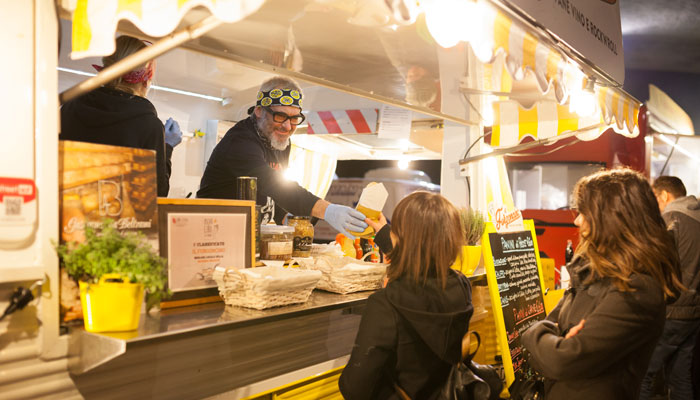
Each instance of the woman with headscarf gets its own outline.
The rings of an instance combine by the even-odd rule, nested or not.
[[[181,140],[182,135],[178,123],[171,118],[167,120],[164,126],[158,117],[155,107],[146,97],[155,72],[155,61],[151,61],[121,76],[101,87],[64,104],[61,109],[61,139],[153,150],[156,152],[157,196],[166,197],[169,190],[169,180],[171,169],[171,157],[173,149]],[[102,58],[103,66],[92,65],[99,71],[146,47],[146,43],[136,38],[124,35],[116,39],[116,51],[111,55]]]

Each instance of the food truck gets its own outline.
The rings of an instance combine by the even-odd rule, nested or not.
[[[137,331],[95,334],[60,322],[60,264],[52,244],[59,240],[59,105],[91,90],[143,62],[158,57],[156,86],[150,96],[161,117],[178,119],[186,137],[174,154],[170,196],[174,202],[196,190],[209,152],[233,121],[243,119],[262,80],[278,73],[301,81],[310,123],[295,133],[291,175],[322,198],[331,183],[335,162],[345,159],[439,159],[442,163],[440,192],[457,206],[481,209],[494,224],[518,213],[515,206],[528,198],[510,190],[502,157],[536,145],[558,145],[571,138],[594,140],[605,132],[624,143],[639,137],[640,102],[619,89],[625,77],[618,2],[567,1],[550,7],[533,0],[365,1],[358,2],[307,0],[53,1],[3,2],[2,49],[13,56],[0,73],[6,93],[0,112],[13,128],[4,130],[5,143],[11,144],[0,162],[3,196],[0,245],[0,306],[6,309],[15,287],[30,288],[35,299],[0,321],[0,392],[3,398],[203,398],[221,396],[244,398],[276,395],[283,398],[338,396],[336,381],[352,347],[368,292],[335,295],[314,290],[312,303],[255,311],[211,302],[164,309],[144,315]],[[154,42],[144,51],[96,74],[89,64],[112,52],[117,34],[128,34]],[[500,340],[498,352],[505,354],[503,317],[495,309],[482,321]],[[503,355],[506,386],[513,382],[518,365]],[[365,122],[361,130],[351,121],[360,114]],[[329,114],[337,120],[338,130],[330,129]],[[472,280],[487,282],[483,273]],[[484,252],[484,265],[492,254]]]

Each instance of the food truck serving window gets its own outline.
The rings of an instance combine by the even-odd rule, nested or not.
[[[568,209],[571,203],[571,195],[575,184],[582,177],[606,167],[603,163],[552,163],[530,162],[518,162],[516,163],[508,163],[507,168],[515,205],[519,209],[543,209],[547,210]]]

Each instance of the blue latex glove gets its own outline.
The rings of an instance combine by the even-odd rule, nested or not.
[[[349,238],[354,238],[355,236],[348,231],[363,232],[368,225],[364,220],[366,218],[364,214],[350,207],[334,204],[330,204],[325,211],[324,220],[330,224],[336,230]]]
[[[165,142],[173,148],[179,144],[182,140],[182,133],[180,129],[179,125],[176,121],[169,117],[164,126],[165,130]]]

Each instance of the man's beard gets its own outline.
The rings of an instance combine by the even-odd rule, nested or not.
[[[257,123],[257,127],[260,134],[267,138],[270,142],[271,146],[276,150],[282,151],[286,149],[290,144],[290,136],[283,139],[280,139],[274,135],[274,129],[271,122],[266,119],[258,119]]]

